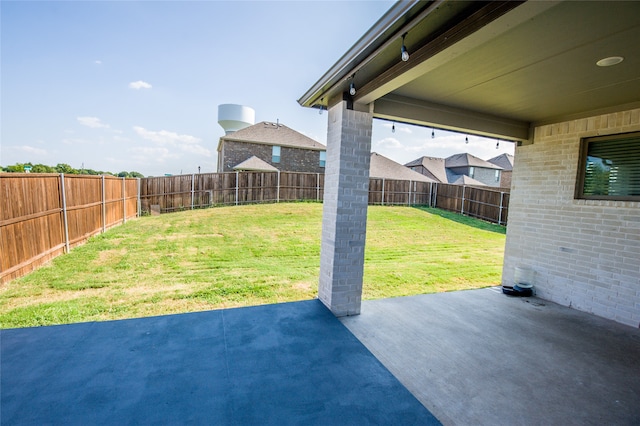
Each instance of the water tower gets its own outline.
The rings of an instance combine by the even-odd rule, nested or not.
[[[225,131],[225,134],[229,134],[255,124],[255,111],[251,108],[246,106],[234,104],[222,104],[218,106],[218,122]]]

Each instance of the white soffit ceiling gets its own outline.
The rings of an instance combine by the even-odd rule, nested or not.
[[[392,91],[393,95],[529,122],[539,122],[640,101],[640,2],[577,2],[570,1],[557,4],[532,17],[489,40],[461,54],[455,51],[461,45],[453,45],[443,52],[453,58],[442,62],[422,75]],[[611,56],[623,56],[624,62],[610,67],[596,67],[597,60]],[[483,29],[484,38],[491,27],[504,24],[497,20]],[[522,13],[526,8],[526,4],[509,13]],[[433,58],[435,64],[439,58]]]

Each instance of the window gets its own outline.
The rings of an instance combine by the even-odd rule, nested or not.
[[[499,182],[500,180],[500,170],[495,170],[495,182]]]
[[[272,162],[275,163],[280,163],[281,147],[279,146],[273,146],[272,149]]]
[[[611,200],[640,200],[640,132],[582,139],[579,171],[576,188],[576,198]]]
[[[326,151],[320,151],[319,156],[319,166],[321,167],[325,167],[326,161]]]
[[[474,178],[475,169],[472,165],[470,168],[469,166],[469,177]]]

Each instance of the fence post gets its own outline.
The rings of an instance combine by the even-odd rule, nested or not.
[[[102,186],[102,233],[106,232],[106,196],[105,181],[105,177],[103,174],[101,178]]]
[[[280,170],[278,170],[277,173],[277,198],[276,202],[279,203],[280,197]]]
[[[385,187],[385,178],[382,178],[382,190],[381,205],[384,205]]]
[[[194,190],[195,178],[195,174],[192,174],[191,178],[191,210],[195,209],[194,208]]]
[[[316,188],[317,190],[316,201],[320,201],[320,175],[321,174],[317,173]]]
[[[238,189],[239,183],[239,171],[236,171],[236,178],[235,195],[235,204],[237,207],[238,203],[238,195],[239,187]]]
[[[465,215],[464,214],[464,208],[465,194],[465,190],[466,186],[463,185],[462,190],[462,197],[461,210],[461,214]]]
[[[126,223],[126,178],[124,177],[122,177],[122,191],[123,211],[123,224]]]
[[[437,198],[438,184],[436,181],[435,185],[433,182],[432,185],[434,187],[432,193],[430,194],[432,198],[431,208],[432,207],[436,208],[438,206],[437,203]]]
[[[138,176],[137,181],[137,209],[136,216],[139,217],[141,216],[141,180]]]
[[[408,203],[409,207],[411,205],[411,201],[412,185],[412,180],[410,180],[409,183],[408,201]]]
[[[64,173],[60,174],[61,189],[62,201],[63,223],[64,227],[65,249],[66,253],[70,252],[69,236],[68,231],[68,220],[67,213],[66,198],[66,194],[64,180]]]
[[[498,224],[501,225],[502,223],[503,208],[503,204],[504,192],[501,191],[500,194],[501,194],[500,199],[499,215],[498,220]]]

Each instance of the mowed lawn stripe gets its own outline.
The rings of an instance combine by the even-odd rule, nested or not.
[[[139,218],[94,237],[67,255],[56,258],[51,264],[0,287],[0,326],[6,328],[107,320],[310,299],[316,297],[319,269],[322,203],[284,203],[213,208]],[[368,212],[367,242],[365,251],[364,298],[369,299],[476,288],[500,284],[506,228],[435,209],[381,206],[370,206]]]

